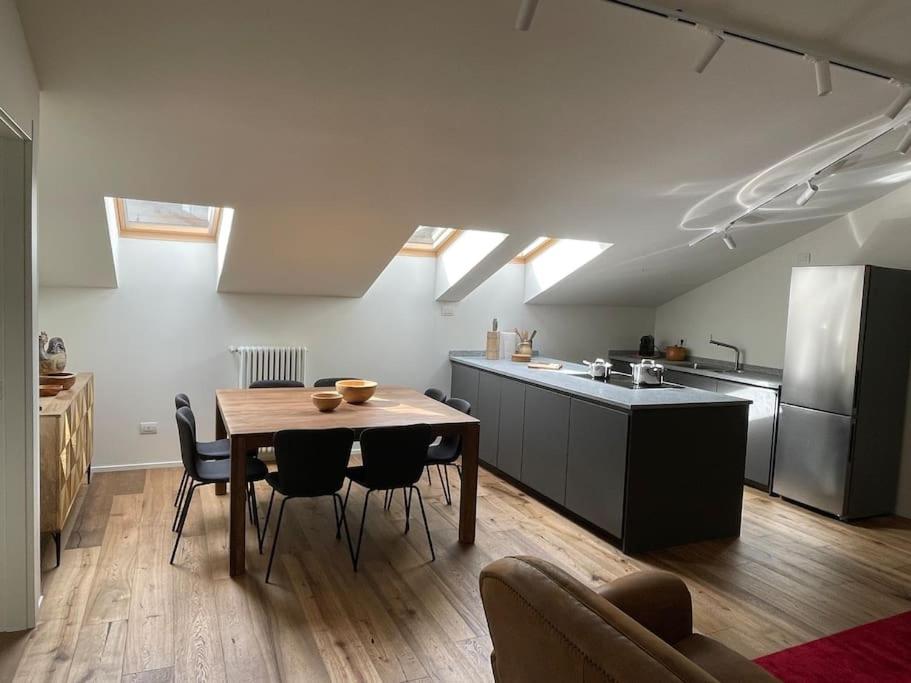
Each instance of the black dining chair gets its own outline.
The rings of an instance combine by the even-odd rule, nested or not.
[[[349,483],[343,505],[343,512],[346,508],[353,481],[366,489],[364,505],[357,543],[353,558],[353,568],[357,571],[370,494],[376,491],[392,491],[403,488],[406,517],[405,534],[410,530],[410,513],[413,494],[417,492],[419,503],[432,558],[435,561],[435,554],[420,491],[415,485],[422,475],[428,447],[433,438],[430,426],[425,424],[404,426],[372,428],[364,430],[359,437],[363,465],[347,468]]]
[[[230,443],[228,439],[219,439],[211,442],[197,442],[197,450],[203,458],[211,460],[226,459],[230,457]],[[189,475],[185,469],[180,482],[174,504],[177,511],[172,528],[176,529],[177,520],[181,506],[180,502],[185,494],[189,479]],[[190,400],[186,393],[177,393],[175,397],[175,409],[178,410],[182,407],[191,408]],[[197,431],[194,416],[192,422],[194,438],[196,438]]]
[[[452,498],[448,472],[450,466],[455,467],[461,480],[461,468],[456,462],[461,455],[462,445],[461,435],[447,435],[442,437],[440,443],[429,447],[427,453],[425,463],[429,471],[430,467],[436,466],[441,485],[444,490],[444,496],[448,505],[452,505]],[[466,414],[471,415],[471,406],[469,402],[458,398],[451,398],[444,402],[449,406]]]
[[[425,390],[424,395],[434,400],[441,402],[445,402],[448,397],[444,391],[440,389],[431,387]]]
[[[340,490],[344,484],[355,433],[347,427],[321,430],[281,430],[274,435],[274,445],[277,470],[266,474],[266,481],[273,488],[260,538],[260,553],[262,551],[276,491],[284,497],[281,503],[266,575],[268,584],[278,542],[285,505],[292,498],[311,498],[332,496],[336,527],[336,538],[340,538],[340,528],[344,526],[349,552],[354,564],[354,554]]]
[[[228,482],[230,478],[230,461],[225,459],[217,460],[208,460],[203,458],[197,449],[194,428],[195,421],[191,408],[184,406],[177,410],[176,417],[182,461],[189,476],[190,482],[180,510],[179,521],[176,528],[177,534],[170,559],[170,564],[173,564],[195,490],[201,486]],[[258,539],[260,534],[254,482],[264,480],[267,470],[265,464],[254,458],[247,466],[247,495],[251,500],[254,522]]]
[[[305,388],[305,384],[301,382],[293,380],[258,380],[253,382],[249,385],[249,389],[287,388]]]
[[[334,388],[337,381],[352,380],[360,378],[348,377],[329,377],[317,379],[314,384],[314,388],[325,388],[330,387]]]

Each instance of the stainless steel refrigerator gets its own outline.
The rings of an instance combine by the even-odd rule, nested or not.
[[[772,493],[845,519],[893,513],[901,451],[911,349],[911,271],[862,266],[799,267],[792,269],[782,390]]]

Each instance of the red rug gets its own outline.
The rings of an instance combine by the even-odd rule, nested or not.
[[[906,612],[759,658],[755,662],[781,680],[790,683],[870,682],[883,683],[911,682],[911,612]]]

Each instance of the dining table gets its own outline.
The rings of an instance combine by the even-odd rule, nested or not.
[[[229,573],[233,578],[245,574],[246,476],[248,452],[272,446],[275,433],[282,430],[297,429],[313,430],[346,427],[355,431],[355,439],[365,429],[428,423],[434,436],[461,435],[462,472],[458,538],[461,543],[472,544],[475,538],[478,474],[479,420],[410,388],[401,386],[379,385],[374,395],[366,402],[359,404],[342,403],[332,412],[319,412],[312,400],[312,393],[326,389],[294,388],[254,389],[222,389],[216,391],[216,439],[230,438],[229,520]]]

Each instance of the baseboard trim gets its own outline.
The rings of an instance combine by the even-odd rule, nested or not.
[[[91,469],[93,473],[98,472],[108,472],[134,470],[182,467],[182,461],[167,461],[163,462],[158,462],[140,463],[113,465],[93,465]]]

